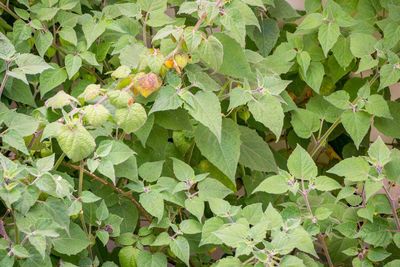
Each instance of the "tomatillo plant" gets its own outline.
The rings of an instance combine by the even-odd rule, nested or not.
[[[2,152],[0,156],[0,266],[119,266],[126,267],[207,266],[222,267],[258,266],[305,267],[316,266],[400,266],[400,225],[398,211],[400,172],[400,153],[397,142],[400,137],[400,102],[396,100],[394,84],[400,79],[400,2],[392,0],[305,0],[305,10],[296,10],[285,0],[169,0],[0,0],[0,136]],[[381,137],[376,138],[371,132],[378,132]]]

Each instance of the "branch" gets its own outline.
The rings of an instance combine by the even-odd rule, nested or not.
[[[166,60],[174,56],[179,50],[183,43],[184,39],[183,33],[182,36],[181,36],[178,44],[174,50],[165,57],[165,61]],[[200,17],[193,29],[193,33],[198,31],[199,28],[201,24],[204,20],[206,18],[207,14],[205,11]],[[224,3],[224,0],[219,0],[216,5],[215,7],[218,8]]]
[[[147,39],[147,33],[146,28],[149,12],[146,12],[145,19],[143,20],[142,33],[143,37],[143,41],[146,47],[149,48],[150,48],[149,43]]]
[[[322,139],[317,140],[316,145],[310,154],[311,157],[314,157],[316,153],[321,147],[325,142],[329,136],[333,131],[341,122],[342,117],[340,115],[339,117],[331,126],[325,133],[321,138]],[[369,83],[369,86],[371,86],[376,80],[379,77],[379,73],[377,71],[374,76],[372,78]],[[352,103],[353,107],[360,99],[360,97],[356,97],[356,98]]]
[[[389,191],[385,185],[383,183],[383,186],[382,186],[384,190],[386,195],[388,198],[390,202],[391,207],[394,219],[397,227],[397,231],[400,232],[400,224],[399,219],[397,213],[395,199],[391,196]]]
[[[5,238],[8,242],[9,243],[9,247],[13,246],[12,245],[12,242],[5,229],[4,224],[4,220],[9,213],[10,213],[10,209],[7,209],[6,213],[3,216],[0,221],[0,235]]]
[[[103,184],[109,187],[123,196],[127,198],[134,204],[147,220],[151,223],[153,219],[151,215],[141,206],[139,202],[136,201],[130,193],[123,190],[108,182],[85,169],[83,169],[83,173],[84,173],[90,176],[94,179]],[[64,162],[60,163],[65,166],[79,171],[81,166],[77,166],[69,163]]]
[[[13,12],[10,8],[1,2],[0,3],[0,7],[2,8],[9,14],[16,19],[16,20],[21,19],[18,15]]]
[[[0,89],[0,98],[1,98],[3,90],[7,81],[8,77],[9,65],[10,67],[11,61],[6,61],[6,70],[5,75],[1,84]]]
[[[329,266],[332,267],[334,266],[330,257],[327,246],[324,239],[325,235],[324,237],[321,233],[319,233],[319,237],[320,241],[321,244],[325,255],[327,259],[328,263]]]

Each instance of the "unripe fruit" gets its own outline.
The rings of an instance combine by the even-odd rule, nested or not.
[[[135,93],[134,89],[135,90],[137,90],[140,94],[146,98],[152,93],[156,91],[161,87],[162,83],[162,82],[161,78],[152,72],[151,72],[147,74],[143,72],[139,72],[141,73],[136,74],[134,78],[133,79],[134,83],[133,88],[133,92]]]
[[[180,69],[182,69],[187,65],[189,58],[187,54],[185,53],[179,53],[175,55],[175,58],[174,56],[176,62]]]

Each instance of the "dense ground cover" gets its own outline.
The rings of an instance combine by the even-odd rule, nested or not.
[[[320,0],[305,0],[305,10],[294,10],[285,0],[136,0],[0,0],[0,121],[1,125],[0,228],[0,266],[121,266],[125,267],[146,266],[294,266],[400,266],[400,224],[397,213],[400,158],[396,138],[400,138],[400,103],[392,98],[390,87],[400,79],[400,2],[395,0],[329,0],[322,6]],[[371,140],[371,127],[394,141]]]

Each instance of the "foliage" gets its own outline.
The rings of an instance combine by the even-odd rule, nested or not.
[[[291,266],[399,266],[400,242],[397,196],[392,188],[400,182],[400,152],[395,141],[389,147],[380,138],[370,143],[371,125],[386,136],[400,138],[400,101],[392,101],[389,87],[400,79],[400,2],[388,0],[305,0],[305,11],[295,10],[284,0],[212,0],[208,1],[160,0],[15,0],[0,2],[0,67],[1,174],[0,266],[168,266]]]

